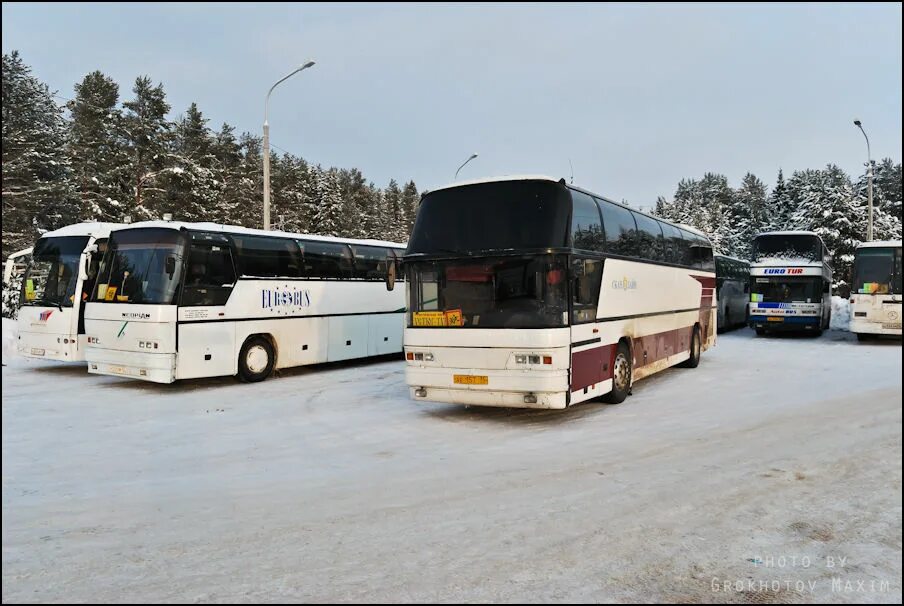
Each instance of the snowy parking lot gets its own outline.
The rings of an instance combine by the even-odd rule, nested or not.
[[[230,378],[160,385],[88,375],[83,366],[6,359],[2,374],[3,602],[113,601],[468,601],[901,602],[902,349],[900,341],[857,343],[848,332],[830,331],[820,338],[758,337],[747,328],[722,335],[696,370],[672,369],[636,384],[634,395],[621,405],[590,403],[559,412],[469,408],[413,403],[407,397],[402,360],[387,359],[291,370],[261,384],[241,384]]]

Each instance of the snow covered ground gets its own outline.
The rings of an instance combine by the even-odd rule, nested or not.
[[[202,601],[472,601],[901,602],[902,348],[899,340],[859,344],[847,333],[832,330],[819,339],[784,336],[757,338],[745,329],[724,334],[696,370],[673,369],[639,383],[628,401],[618,406],[591,403],[560,412],[481,409],[409,402],[400,360],[385,360],[299,369],[255,386],[220,378],[165,386],[87,375],[82,366],[12,360],[2,369],[3,601]]]

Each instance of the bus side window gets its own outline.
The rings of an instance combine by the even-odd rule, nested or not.
[[[577,258],[572,261],[572,280],[573,306],[572,323],[577,324],[596,320],[600,291],[600,287],[603,265],[603,261],[598,259],[591,259]]]
[[[236,277],[230,248],[226,245],[201,242],[193,242],[191,249],[185,276],[181,305],[186,306],[201,306],[224,305],[228,299],[234,285]]]

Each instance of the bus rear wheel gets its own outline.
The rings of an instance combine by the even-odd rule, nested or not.
[[[617,347],[616,353],[613,361],[612,372],[612,390],[604,397],[604,401],[613,404],[617,404],[622,402],[626,399],[630,392],[632,376],[632,366],[630,352],[627,346],[624,342],[620,342]]]
[[[699,326],[694,326],[690,348],[690,358],[680,364],[681,367],[690,368],[695,368],[699,365],[702,347],[701,341],[700,330]]]
[[[239,354],[239,377],[246,382],[259,382],[265,380],[272,372],[275,362],[274,348],[268,340],[259,336],[255,336],[246,340]]]

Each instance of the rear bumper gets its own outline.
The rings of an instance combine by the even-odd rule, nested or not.
[[[42,333],[32,332],[19,332],[16,343],[16,350],[19,355],[29,358],[68,362],[85,360],[83,348],[79,348],[76,339],[71,338],[69,334]]]
[[[137,379],[160,383],[171,383],[175,381],[176,354],[170,353],[144,353],[89,347],[86,352],[89,373]]]
[[[569,388],[568,370],[529,371],[459,369],[439,367],[422,367],[410,365],[406,369],[406,381],[410,388],[411,399],[418,401],[429,401],[470,405],[525,408],[560,409],[567,407],[567,395]],[[454,382],[454,375],[478,375],[487,377],[487,385],[459,385]]]
[[[897,336],[902,336],[902,330],[900,322],[897,324],[897,328],[885,328],[891,323],[885,323],[877,322],[861,319],[852,318],[849,324],[849,331],[858,334],[871,334]]]

